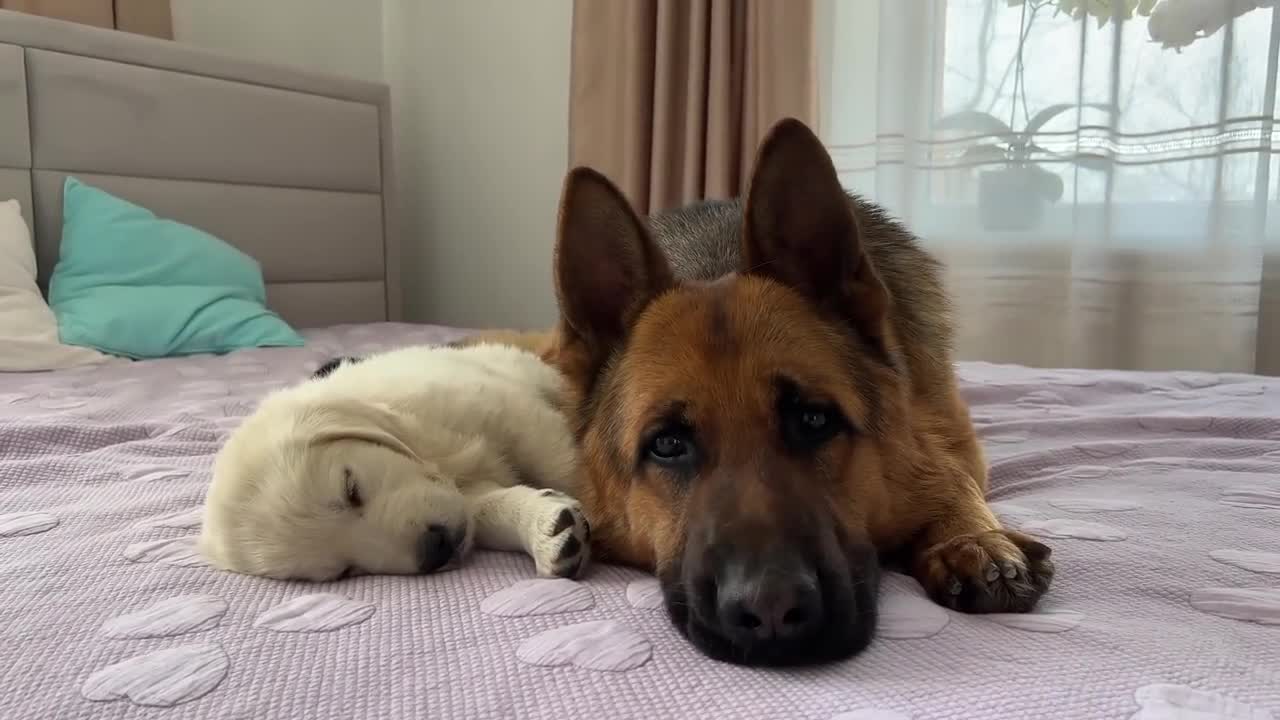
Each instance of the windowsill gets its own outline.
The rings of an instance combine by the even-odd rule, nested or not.
[[[931,204],[908,221],[912,230],[927,241],[931,238],[949,245],[969,238],[976,244],[990,248],[1050,249],[1061,246],[1079,250],[1093,247],[1101,250],[1203,256],[1238,256],[1243,253],[1257,253],[1262,247],[1274,244],[1280,246],[1280,204],[1268,207],[1265,233],[1257,229],[1258,215],[1254,206],[1242,203],[1219,206],[1172,203],[1118,203],[1108,207],[1103,204],[1071,204],[1062,202],[1046,207],[1039,222],[1025,230],[989,230],[982,224],[979,208],[973,204]]]

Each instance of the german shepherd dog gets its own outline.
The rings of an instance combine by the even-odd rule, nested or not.
[[[567,377],[573,393],[568,413],[582,452],[581,499],[592,527],[598,556],[657,572],[673,624],[703,653],[717,659],[751,665],[805,664],[846,658],[866,647],[874,632],[879,561],[897,559],[934,601],[960,612],[1029,612],[1049,586],[1054,572],[1048,546],[1001,526],[985,502],[987,467],[952,368],[949,308],[938,265],[909,231],[874,204],[843,191],[826,148],[803,123],[787,118],[772,128],[758,151],[745,201],[706,202],[642,220],[608,178],[586,167],[569,172],[563,190],[555,259],[555,284],[561,317],[545,352]]]

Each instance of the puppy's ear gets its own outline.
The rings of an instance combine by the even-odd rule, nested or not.
[[[324,407],[312,415],[311,422],[314,428],[310,438],[310,444],[319,445],[340,440],[357,440],[380,445],[420,463],[422,459],[403,439],[411,436],[412,431],[401,415],[386,405],[343,398],[326,403]]]
[[[645,221],[639,217],[618,188],[601,173],[582,166],[569,171],[563,186],[555,258],[555,284],[561,319],[556,344],[542,353],[544,358],[554,357],[561,369],[577,381],[590,381],[581,375],[592,376],[615,346],[623,340],[648,301],[673,285],[673,276],[665,257],[654,242]]]
[[[746,202],[742,243],[742,272],[768,277],[788,285],[819,306],[835,311],[852,322],[856,330],[870,338],[881,339],[888,305],[888,294],[866,255],[858,224],[850,199],[842,187],[829,154],[814,133],[800,121],[788,118],[777,123],[763,140],[757,155]]]

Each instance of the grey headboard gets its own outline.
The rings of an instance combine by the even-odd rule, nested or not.
[[[401,319],[399,243],[395,219],[391,150],[389,91],[385,85],[328,77],[235,59],[161,40],[0,10],[0,199],[18,198],[33,228],[42,288],[56,262],[60,243],[63,181],[68,174],[171,218],[206,230],[256,258],[263,266],[270,306],[298,328]]]

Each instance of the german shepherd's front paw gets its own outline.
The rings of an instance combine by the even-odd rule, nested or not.
[[[554,490],[545,489],[538,492],[539,501],[545,507],[537,529],[538,536],[532,542],[532,553],[538,576],[573,578],[580,574],[587,564],[590,547],[590,527],[579,503],[567,495]]]
[[[1050,586],[1054,573],[1050,548],[1028,536],[1014,531],[998,530],[977,534],[961,535],[927,549],[920,555],[915,564],[915,575],[935,602],[955,610],[968,613],[1029,612]]]

